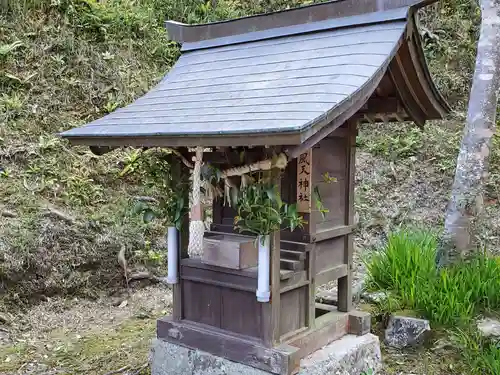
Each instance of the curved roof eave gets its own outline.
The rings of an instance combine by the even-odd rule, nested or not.
[[[422,41],[416,24],[415,13],[411,13],[409,20],[410,24],[414,31],[411,39],[410,48],[410,52],[414,57],[418,64],[417,72],[420,72],[421,76],[420,84],[425,85],[425,89],[428,94],[429,99],[431,99],[434,105],[435,110],[441,115],[435,119],[440,119],[450,112],[451,108],[440,92],[437,88],[428,68],[422,44]]]
[[[403,40],[407,23],[404,18],[384,23],[337,29],[328,29],[317,32],[256,41],[237,45],[228,45],[184,53],[160,84],[133,103],[85,126],[61,134],[76,143],[100,145],[118,144],[127,145],[165,145],[190,146],[200,142],[207,146],[232,143],[239,137],[240,144],[264,145],[299,144],[343,114],[358,111],[376,88],[388,65]]]
[[[448,107],[432,83],[419,42],[413,43],[408,35],[414,27],[412,9],[404,7],[381,12],[344,18],[342,22],[328,20],[306,25],[266,30],[243,35],[244,40],[210,40],[188,46],[172,69],[158,85],[133,103],[85,126],[62,133],[62,136],[77,144],[100,146],[171,146],[288,145],[307,143],[312,145],[358,112],[365,104],[376,89],[391,63],[403,47],[411,48],[412,67],[423,76],[421,84],[424,91],[431,94],[429,99],[433,104],[433,108],[441,114],[445,113]],[[415,0],[394,0],[398,2],[423,3]],[[390,4],[392,0],[384,0],[376,3]],[[362,0],[372,5],[374,1]],[[353,0],[342,0],[347,4]]]

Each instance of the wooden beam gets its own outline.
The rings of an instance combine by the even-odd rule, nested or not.
[[[387,124],[389,122],[388,117],[384,114],[380,113],[382,114],[378,114],[378,115],[384,124]]]
[[[299,348],[299,350],[292,355],[296,360],[292,361],[295,363],[299,362],[303,358],[317,350],[342,337],[347,333],[348,327],[348,315],[337,311],[332,311],[317,318],[315,324],[315,328],[304,333],[292,339],[287,343],[293,347]]]
[[[255,341],[249,340],[242,335],[232,334],[222,330],[200,324],[185,321],[181,322],[177,322],[169,317],[165,317],[157,320],[157,337],[162,340],[186,347],[195,350],[199,350],[240,363],[278,375],[288,375],[292,372],[291,364],[291,358],[299,349],[285,344],[275,348],[269,348],[262,345]]]
[[[364,114],[363,117],[365,120],[371,124],[375,123],[374,122],[374,121],[370,115],[366,114]]]
[[[173,319],[178,320],[183,319],[182,285],[182,279],[181,260],[178,263],[178,267],[179,282],[173,285]],[[178,233],[179,255],[179,259],[185,259],[189,257],[187,249],[188,249],[189,237],[189,218],[186,214],[181,225],[181,229]],[[172,177],[178,181],[181,181],[188,177],[190,173],[189,169],[177,159],[173,159],[171,164],[172,168]],[[187,202],[189,198],[189,192],[185,190],[185,198]]]
[[[366,334],[370,332],[371,328],[371,317],[369,313],[355,310],[349,312],[348,330],[349,334],[361,336]]]
[[[345,263],[341,265],[337,265],[327,269],[316,275],[316,284],[321,285],[325,284],[331,281],[338,280],[347,276],[348,274],[348,267]]]
[[[328,305],[337,306],[338,304],[338,298],[336,294],[331,292],[322,292],[324,291],[320,292],[316,295],[316,300],[317,304]]]
[[[385,114],[390,113],[397,112],[399,107],[399,102],[398,98],[394,97],[371,97],[360,110],[358,113],[361,114]]]
[[[315,305],[317,310],[329,311],[329,312],[333,311],[337,311],[337,309],[336,305],[332,304],[316,303]]]
[[[307,261],[307,268],[309,283],[309,287],[307,293],[307,302],[308,304],[306,314],[306,322],[307,326],[311,329],[315,329],[315,321],[316,319],[315,314],[316,310],[315,305],[316,283],[316,253],[315,248],[310,252],[306,254],[308,254]]]
[[[280,341],[280,327],[281,301],[280,294],[281,284],[280,231],[276,231],[271,234],[271,251],[270,255],[271,275],[271,298],[270,302],[263,305],[263,322],[264,344],[271,347]],[[279,191],[281,190],[281,186],[280,171],[275,168],[267,173],[269,173],[271,177],[271,181],[276,185]]]
[[[313,240],[313,241],[318,242],[324,241],[325,240],[342,236],[348,234],[352,233],[356,227],[356,225],[341,225],[343,226],[338,226],[330,229],[318,232],[314,235]]]
[[[307,271],[303,270],[305,271],[293,272],[292,273],[291,277],[285,280],[283,279],[281,280],[280,293],[281,294],[285,293],[289,291],[303,286],[309,284],[308,275],[307,276]]]
[[[347,151],[347,170],[348,186],[345,197],[346,201],[345,203],[346,211],[345,221],[347,225],[354,225],[354,193],[355,171],[355,153],[356,147],[357,125],[355,122],[350,122],[349,127],[351,135],[349,139]],[[338,307],[339,311],[348,312],[352,309],[352,285],[353,249],[353,234],[351,233],[345,236],[345,247],[344,259],[347,266],[347,273],[345,276],[338,278]]]
[[[278,343],[280,339],[280,327],[281,305],[281,295],[280,290],[281,286],[280,269],[281,271],[280,235],[280,231],[275,231],[271,237],[271,289],[271,299],[270,303],[271,307],[271,312],[272,330],[269,337],[270,341],[274,344]],[[278,191],[281,191],[281,184],[280,171],[274,168],[271,172],[271,179],[278,189]]]
[[[404,72],[401,61],[396,57],[391,63],[388,69],[388,72],[394,84],[406,113],[408,113],[409,117],[419,126],[423,126],[425,122],[425,114],[415,98],[407,78]]]

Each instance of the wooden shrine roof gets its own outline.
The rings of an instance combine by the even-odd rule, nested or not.
[[[326,134],[354,116],[363,121],[401,121],[412,120],[421,125],[427,120],[442,118],[450,109],[435,88],[428,72],[414,18],[415,8],[430,1],[404,0],[339,0],[270,14],[211,24],[190,26],[167,21],[167,28],[170,38],[183,44],[180,59],[158,85],[133,103],[87,125],[64,132],[62,136],[75,143],[99,146],[173,146],[288,145],[301,144],[320,131]]]

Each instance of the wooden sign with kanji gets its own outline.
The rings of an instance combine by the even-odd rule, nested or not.
[[[312,180],[312,151],[310,148],[308,151],[300,155],[297,161],[297,208],[298,212],[305,213],[310,213],[311,211]]]

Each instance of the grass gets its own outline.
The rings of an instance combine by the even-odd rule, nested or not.
[[[127,364],[130,369],[139,368],[147,361],[151,340],[155,333],[156,325],[156,319],[130,319],[113,328],[108,328],[100,332],[96,332],[80,337],[76,335],[70,339],[62,332],[50,332],[43,345],[38,341],[35,346],[27,342],[7,347],[0,347],[0,372],[13,373],[27,366],[32,366],[61,369],[62,373],[75,374],[79,373],[92,374],[101,374],[118,369],[120,364]]]
[[[363,156],[361,162],[364,166],[359,165],[356,192],[356,208],[360,215],[361,230],[374,236],[379,236],[400,225],[417,225],[422,222],[439,229],[443,224],[443,215],[448,199],[455,172],[456,162],[465,120],[462,115],[456,114],[446,121],[428,122],[423,130],[417,128],[412,124],[379,124],[362,126],[357,139],[358,155]],[[489,167],[489,177],[485,184],[484,197],[484,213],[477,221],[475,234],[480,247],[486,247],[493,251],[500,249],[499,223],[500,209],[499,201],[500,197],[500,132],[493,136]]]
[[[123,244],[126,248],[130,267],[151,266],[150,253],[158,260],[157,253],[162,252],[164,228],[155,223],[145,224],[131,210],[134,196],[158,196],[158,189],[143,186],[140,178],[120,177],[121,169],[135,151],[125,148],[97,158],[84,147],[71,147],[56,136],[58,132],[91,121],[131,102],[154,86],[179,56],[179,47],[168,40],[163,24],[166,18],[192,23],[205,22],[235,17],[239,14],[231,1],[220,0],[214,9],[206,1],[188,0],[113,0],[109,1],[81,0],[7,0],[2,2],[0,13],[0,210],[12,213],[14,217],[0,215],[0,294],[3,302],[9,302],[10,307],[55,294],[83,295],[92,296],[95,288],[113,289],[123,287],[123,280],[115,257]],[[75,218],[72,225],[56,218],[44,216],[44,209],[49,204]]]
[[[368,288],[375,290],[386,290],[390,297],[382,302],[382,310],[389,311],[404,309],[414,310],[439,327],[451,327],[455,341],[463,351],[464,358],[474,372],[481,368],[484,374],[498,374],[500,353],[500,348],[488,339],[480,337],[474,326],[476,316],[500,309],[500,260],[482,253],[446,269],[437,269],[434,261],[438,243],[434,234],[424,230],[401,229],[389,235],[386,245],[377,251],[367,263],[367,269],[369,277]],[[459,330],[454,327],[465,327]]]
[[[468,328],[470,329],[457,329],[453,334],[454,341],[461,350],[465,362],[468,363],[474,374],[500,374],[500,351],[498,343],[487,338],[482,337],[476,330]]]

